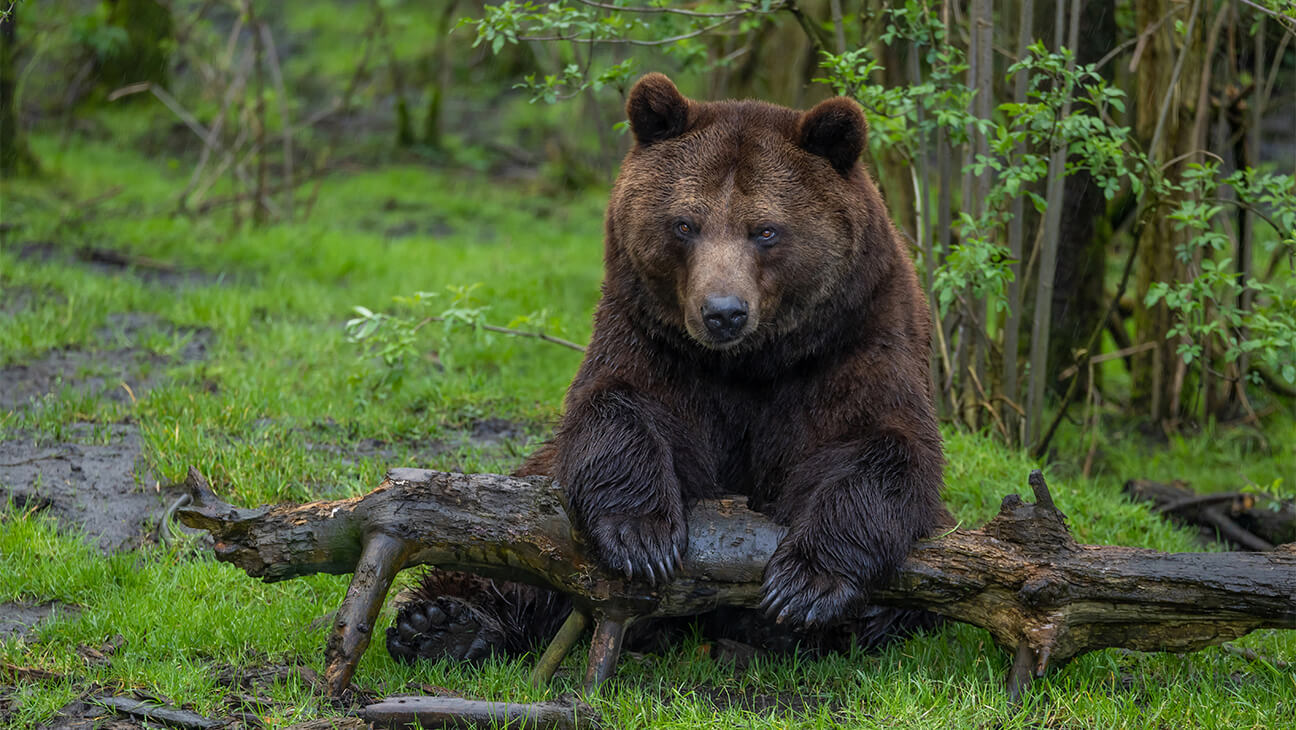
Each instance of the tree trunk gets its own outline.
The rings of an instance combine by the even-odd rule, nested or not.
[[[1176,43],[1175,22],[1164,22],[1146,41],[1137,71],[1136,133],[1147,149],[1153,165],[1165,165],[1164,174],[1169,180],[1178,178],[1186,156],[1193,151],[1192,129],[1197,101],[1196,91],[1203,65],[1199,17],[1200,1],[1195,1],[1183,23],[1188,30],[1181,44]],[[1161,211],[1151,215],[1139,241],[1139,263],[1135,297],[1135,318],[1138,341],[1155,343],[1154,349],[1133,357],[1133,396],[1136,406],[1144,410],[1153,422],[1172,425],[1178,414],[1170,412],[1183,381],[1175,375],[1181,361],[1174,342],[1167,338],[1173,319],[1163,301],[1149,308],[1144,301],[1153,282],[1175,280],[1182,275],[1174,251],[1184,236],[1163,211],[1176,200],[1150,200],[1150,205],[1161,205]],[[1144,30],[1171,11],[1172,0],[1150,0],[1136,4],[1137,27]]]
[[[252,131],[256,147],[256,175],[253,193],[252,220],[256,226],[264,225],[269,216],[269,174],[266,113],[265,64],[265,49],[260,21],[257,15],[253,0],[244,0],[244,10],[253,48],[254,99],[252,113]]]
[[[1106,220],[1106,198],[1090,174],[1082,170],[1067,177],[1064,184],[1064,198],[1054,277],[1047,384],[1052,389],[1064,391],[1067,385],[1057,377],[1061,371],[1075,364],[1074,350],[1082,344],[1097,325],[1106,308],[1104,277],[1110,226]],[[1115,46],[1118,37],[1114,0],[1087,0],[1082,7],[1077,48],[1073,49],[1079,65],[1094,64]],[[1088,368],[1079,368],[1082,392],[1087,386]],[[1099,70],[1108,81],[1112,80],[1113,63]]]
[[[435,31],[436,46],[432,56],[432,67],[429,71],[426,112],[423,134],[424,144],[436,150],[444,150],[443,129],[443,103],[446,93],[451,89],[453,65],[450,54],[452,40],[450,36],[451,24],[459,0],[447,0],[445,7],[438,19]]]
[[[1059,145],[1051,151],[1046,183],[1047,208],[1045,215],[1040,250],[1040,264],[1036,283],[1035,310],[1031,335],[1030,354],[1031,373],[1028,383],[1026,429],[1031,444],[1041,444],[1043,414],[1048,374],[1048,354],[1050,350],[1053,295],[1058,248],[1061,235],[1061,217],[1065,204],[1065,176],[1066,150]],[[1077,46],[1081,0],[1072,0],[1069,9],[1069,26],[1065,12],[1068,7],[1066,3],[1058,2],[1055,9],[1055,48]],[[1058,122],[1067,117],[1071,109],[1071,97],[1067,97],[1059,113]],[[1076,59],[1073,55],[1066,66],[1068,74],[1074,71]],[[1069,40],[1064,40],[1064,30],[1070,28]]]
[[[414,469],[394,469],[380,487],[367,495],[337,501],[243,509],[218,500],[198,471],[191,469],[187,483],[192,504],[176,512],[184,524],[212,532],[217,557],[269,582],[318,573],[355,573],[326,647],[326,680],[335,694],[346,688],[375,628],[374,621],[397,571],[423,564],[545,586],[571,595],[576,611],[540,664],[552,669],[576,640],[587,616],[595,621],[587,683],[595,684],[613,673],[624,627],[638,617],[695,615],[723,606],[756,607],[761,600],[764,568],[786,529],[745,507],[743,499],[705,500],[691,508],[688,545],[678,577],[657,587],[608,573],[584,550],[585,541],[573,532],[561,492],[546,478],[456,474]],[[1261,628],[1296,628],[1296,545],[1265,553],[1166,553],[1126,547],[1078,545],[1073,539],[1038,470],[1029,480],[1037,502],[1028,505],[1014,494],[1005,498],[999,514],[979,530],[960,530],[918,544],[889,586],[871,595],[875,604],[925,609],[988,629],[997,642],[1017,655],[1008,687],[1012,695],[1045,670],[1091,650],[1109,647],[1180,652],[1217,644]]]
[[[878,154],[876,148],[867,152],[873,163],[875,174],[892,219],[909,240],[917,240],[918,223],[917,218],[918,205],[913,185],[912,168],[915,163],[899,150],[890,146],[884,146]],[[887,45],[878,41],[876,45],[878,57],[884,67],[877,82],[888,88],[900,87],[911,83],[908,77],[907,66],[898,43]]]
[[[1006,401],[999,409],[1007,431],[1009,445],[1019,445],[1022,440],[1022,420],[1018,413],[1021,399],[1019,387],[1018,364],[1024,302],[1022,297],[1024,272],[1023,239],[1025,228],[1025,196],[1019,195],[1011,202],[1008,232],[1008,245],[1012,278],[1006,289],[1007,311],[1003,322],[1002,363],[1000,390]],[[1034,12],[1034,0],[1020,0],[1017,27],[1018,36],[1016,50],[1018,59],[1024,58],[1032,38],[1031,30]],[[1027,74],[1019,71],[1014,78],[1013,103],[1024,104],[1027,100]],[[1026,152],[1025,143],[1019,143],[1014,150],[1014,156],[1021,158]]]
[[[976,57],[972,64],[976,93],[973,100],[973,113],[980,119],[993,119],[995,106],[995,55],[994,51],[995,19],[992,0],[972,0],[971,34],[974,39],[971,50]],[[989,405],[993,383],[988,375],[991,356],[989,341],[989,309],[987,299],[969,291],[968,296],[974,329],[968,328],[974,335],[971,340],[970,366],[974,377],[965,391],[973,404],[971,416],[965,420],[971,428],[977,428],[986,420],[982,405]],[[979,212],[987,208],[990,191],[994,181],[994,172],[988,166],[972,182],[973,195],[972,210]],[[979,129],[974,132],[973,147],[975,156],[990,157],[990,141],[986,133]]]

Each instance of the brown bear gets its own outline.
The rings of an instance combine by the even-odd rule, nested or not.
[[[573,518],[608,568],[651,583],[671,579],[686,550],[686,508],[692,499],[734,493],[790,528],[766,569],[764,609],[780,625],[834,627],[861,616],[871,590],[887,579],[916,542],[949,520],[941,500],[943,453],[928,384],[929,317],[914,268],[887,214],[881,195],[858,159],[866,140],[866,121],[854,100],[833,97],[805,113],[759,101],[698,102],[685,98],[666,76],[648,73],[630,91],[626,110],[634,140],[613,190],[606,217],[605,276],[591,343],[567,395],[564,414],[553,438],[527,461],[518,473],[552,475],[566,492]],[[532,617],[507,624],[538,631]]]

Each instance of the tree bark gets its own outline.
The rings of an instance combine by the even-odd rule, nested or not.
[[[910,240],[917,240],[919,225],[917,218],[919,207],[913,184],[912,169],[915,162],[897,148],[886,144],[879,149],[865,148],[866,162],[871,161],[876,172],[875,176],[892,217],[896,224]],[[906,60],[898,43],[887,45],[878,40],[875,45],[877,56],[884,67],[876,73],[876,82],[888,88],[896,88],[912,83]],[[920,149],[917,154],[925,153]]]
[[[1147,147],[1152,164],[1166,166],[1163,172],[1169,180],[1180,176],[1187,156],[1195,150],[1191,130],[1197,103],[1196,91],[1204,65],[1198,19],[1200,3],[1195,0],[1183,22],[1187,29],[1180,44],[1176,44],[1176,22],[1163,22],[1146,43],[1137,70],[1136,134]],[[1157,212],[1143,229],[1139,247],[1139,264],[1135,302],[1137,340],[1157,343],[1149,353],[1140,353],[1133,358],[1132,393],[1136,405],[1147,409],[1151,421],[1173,428],[1179,415],[1173,408],[1183,381],[1175,375],[1182,361],[1169,335],[1174,319],[1163,301],[1149,308],[1144,301],[1153,282],[1178,280],[1182,269],[1176,262],[1175,249],[1186,237],[1163,212]],[[1137,5],[1138,28],[1148,28],[1168,13],[1173,4],[1168,0],[1150,0]],[[1178,201],[1167,199],[1149,203],[1171,207]]]
[[[184,524],[212,532],[216,556],[268,582],[318,573],[355,573],[326,648],[326,680],[333,693],[345,690],[374,629],[373,620],[397,570],[423,564],[545,586],[570,594],[579,613],[593,618],[595,635],[587,678],[592,684],[609,676],[617,660],[620,632],[637,617],[694,615],[722,606],[755,607],[760,602],[764,567],[785,530],[738,499],[706,500],[692,508],[688,549],[681,573],[670,583],[654,587],[607,573],[592,559],[570,523],[561,492],[549,480],[396,468],[376,490],[361,497],[308,504],[236,508],[218,499],[198,471],[191,469],[187,484],[193,503],[176,512]],[[1005,497],[1000,513],[980,530],[961,530],[918,544],[889,587],[872,595],[876,604],[920,608],[988,629],[997,642],[1017,654],[1008,689],[1013,696],[1033,677],[1078,655],[1105,647],[1181,652],[1216,644],[1261,628],[1296,628],[1296,544],[1266,553],[1167,553],[1128,547],[1080,545],[1073,540],[1038,471],[1030,476],[1037,503],[1027,505],[1016,494]]]
[[[1000,389],[1006,401],[1001,407],[1001,416],[1008,432],[1007,442],[1011,445],[1020,444],[1023,440],[1021,431],[1022,421],[1015,409],[1020,401],[1018,377],[1019,346],[1023,319],[1022,278],[1024,272],[1023,239],[1025,228],[1025,196],[1019,194],[1011,203],[1008,236],[1011,278],[1006,289],[1007,310],[1003,326],[1003,351]],[[1033,0],[1021,0],[1018,17],[1016,54],[1018,59],[1025,58],[1032,39]],[[1027,102],[1028,77],[1025,72],[1018,72],[1014,78],[1013,103],[1023,104]],[[1024,141],[1015,146],[1013,156],[1020,159],[1027,151]]]
[[[1047,361],[1050,349],[1053,295],[1062,213],[1065,203],[1065,172],[1067,151],[1057,141],[1051,151],[1046,184],[1047,209],[1044,214],[1043,231],[1040,247],[1040,267],[1036,282],[1035,311],[1032,326],[1030,350],[1030,377],[1028,383],[1026,429],[1029,442],[1035,444],[1040,443],[1047,381],[1049,373]],[[1077,44],[1081,0],[1071,0],[1068,26],[1064,10],[1068,9],[1065,2],[1057,2],[1055,12],[1056,17],[1055,46],[1059,50],[1064,46],[1074,49]],[[1068,96],[1064,102],[1056,123],[1070,116],[1072,96]],[[1066,69],[1069,76],[1075,71],[1075,58],[1073,54],[1067,62]],[[1075,93],[1068,80],[1067,93]],[[1069,28],[1069,40],[1065,40],[1064,31]]]
[[[1082,345],[1103,314],[1106,306],[1104,278],[1111,227],[1106,218],[1106,200],[1103,193],[1087,170],[1079,170],[1065,178],[1055,271],[1053,279],[1047,386],[1061,394],[1068,386],[1057,374],[1076,363],[1074,350]],[[1094,64],[1116,46],[1118,35],[1114,0],[1090,0],[1082,5],[1077,46],[1073,49],[1078,65]],[[1112,81],[1115,64],[1109,64],[1098,70],[1108,82]],[[1081,392],[1087,391],[1088,367],[1079,370]],[[1092,108],[1084,107],[1076,113],[1093,114]]]

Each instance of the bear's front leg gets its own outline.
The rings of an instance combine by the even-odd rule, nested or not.
[[[934,453],[907,440],[886,434],[867,443],[843,444],[825,448],[800,464],[781,495],[778,511],[790,528],[766,567],[762,608],[779,623],[787,621],[809,625],[833,623],[862,608],[872,590],[890,579],[916,542],[946,522],[949,515],[939,500],[941,459],[938,444]]]
[[[620,390],[603,390],[570,404],[557,438],[554,459],[554,475],[564,490],[577,524],[592,542],[603,565],[630,578],[645,578],[652,584],[673,577],[688,543],[682,492],[676,469],[677,428],[666,411],[640,395]]]

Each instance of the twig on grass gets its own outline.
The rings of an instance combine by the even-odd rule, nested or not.
[[[1237,646],[1230,643],[1225,643],[1220,646],[1227,652],[1251,662],[1261,662],[1270,665],[1277,669],[1284,670],[1291,668],[1293,665],[1287,661],[1273,659],[1263,655],[1250,648]]]
[[[537,339],[564,347],[582,353],[586,351],[586,347],[568,340],[550,335],[542,330],[533,331],[516,329],[483,323],[474,323],[472,326],[488,331],[513,336]],[[440,316],[429,316],[417,323],[413,329],[416,331],[426,324],[435,322],[442,323],[447,319]]]
[[[225,726],[224,722],[212,719],[187,710],[154,704],[128,697],[112,696],[98,696],[89,700],[92,704],[100,705],[113,711],[149,722],[187,730],[212,730]]]

